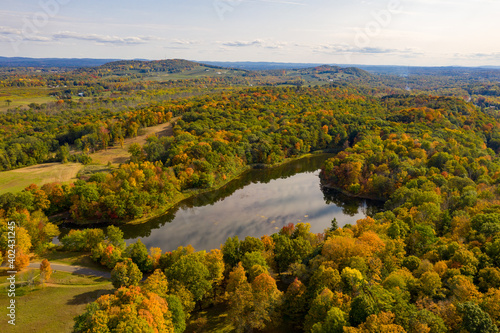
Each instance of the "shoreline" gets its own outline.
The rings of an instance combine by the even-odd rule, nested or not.
[[[376,201],[381,203],[385,203],[388,199],[381,199],[383,198],[367,195],[357,195],[330,184],[322,184],[321,186],[324,188],[334,190],[339,192],[349,197],[354,198]]]
[[[151,212],[147,217],[143,217],[136,219],[123,222],[111,221],[86,221],[83,223],[77,223],[74,221],[68,221],[57,224],[59,227],[68,228],[78,228],[106,226],[113,225],[117,226],[132,225],[138,225],[146,223],[151,220],[158,218],[167,213],[171,209],[183,201],[198,195],[209,192],[219,190],[231,182],[241,177],[244,173],[253,169],[258,170],[272,169],[298,160],[311,157],[315,155],[326,154],[332,153],[327,150],[319,150],[296,157],[286,159],[278,163],[272,165],[264,164],[259,164],[247,165],[241,168],[233,177],[229,178],[217,185],[206,189],[198,189],[188,190],[175,198],[173,202],[161,208]]]

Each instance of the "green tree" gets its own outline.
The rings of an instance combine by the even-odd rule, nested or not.
[[[458,310],[462,317],[462,326],[467,332],[472,333],[494,333],[499,332],[498,327],[494,324],[489,315],[485,312],[476,304],[472,302],[467,302],[458,305]]]
[[[182,304],[180,300],[177,296],[173,295],[167,295],[165,298],[168,304],[168,307],[172,315],[172,320],[174,327],[174,333],[181,333],[185,331],[186,327],[186,315],[183,309]]]
[[[106,228],[106,235],[107,239],[110,243],[116,247],[121,249],[122,251],[126,249],[126,244],[124,238],[124,233],[118,227],[111,225]]]
[[[169,281],[175,280],[184,285],[193,295],[195,301],[200,301],[203,297],[212,287],[210,280],[210,273],[206,266],[201,262],[195,254],[190,254],[181,257],[177,262],[166,270],[165,273]]]
[[[123,262],[118,262],[111,272],[111,279],[112,283],[115,288],[134,286],[138,285],[141,280],[143,275],[135,263],[129,258],[125,258]]]
[[[343,333],[343,327],[347,325],[346,315],[343,311],[336,307],[332,307],[327,313],[326,317],[324,322],[314,324],[311,330],[312,333]]]
[[[140,239],[134,243],[129,245],[124,252],[124,256],[132,259],[132,260],[139,268],[143,272],[150,272],[153,268],[153,261],[149,254],[147,249]]]
[[[285,294],[284,293],[283,310],[282,310],[284,319],[295,327],[301,328],[303,324],[305,315],[306,315],[308,306],[307,293],[307,289],[305,285],[297,278],[295,278],[294,282],[289,285]]]

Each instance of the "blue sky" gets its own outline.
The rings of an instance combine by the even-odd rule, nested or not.
[[[193,60],[232,61],[258,61],[393,65],[495,65],[500,66],[500,44],[497,37],[500,32],[500,0],[233,0],[118,0],[3,0],[0,12],[0,56],[148,59],[180,58]]]

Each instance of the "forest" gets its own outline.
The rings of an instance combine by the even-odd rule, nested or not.
[[[67,183],[55,182],[28,186],[21,192],[0,194],[0,257],[20,270],[27,266],[31,256],[57,252],[85,253],[97,265],[110,272],[114,291],[90,302],[74,320],[73,332],[184,332],[198,325],[201,331],[209,324],[199,314],[212,308],[226,315],[227,325],[235,332],[499,332],[500,321],[500,124],[498,114],[500,90],[494,69],[489,80],[441,72],[430,74],[424,70],[412,78],[374,74],[358,69],[323,66],[310,69],[261,71],[234,70],[182,61],[156,62],[116,62],[93,68],[41,73],[25,71],[1,72],[0,85],[9,89],[47,87],[55,101],[12,108],[0,113],[0,168],[5,171],[47,162],[92,164],[92,153],[123,145],[124,139],[137,137],[143,128],[171,122],[173,135],[148,137],[145,144],[129,146],[130,161]],[[349,225],[339,226],[335,219],[323,233],[312,233],[307,223],[288,224],[273,234],[247,238],[229,237],[219,250],[197,251],[188,243],[169,253],[158,247],[148,248],[139,240],[127,244],[118,225],[157,216],[184,198],[225,184],[249,168],[273,166],[318,151],[336,154],[323,164],[320,175],[322,187],[336,189],[349,196],[383,201],[383,210]],[[8,258],[10,221],[16,222],[16,260]],[[52,242],[66,223],[79,227],[64,234],[57,245]],[[185,76],[198,68],[200,72],[190,79]],[[228,73],[209,75],[209,70]]]

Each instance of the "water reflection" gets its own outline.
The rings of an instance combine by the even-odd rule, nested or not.
[[[329,227],[332,219],[336,218],[339,225],[352,224],[358,219],[363,218],[376,206],[365,200],[349,198],[335,191],[322,188],[319,177],[319,169],[324,160],[332,155],[320,155],[299,160],[276,168],[261,170],[252,170],[218,190],[202,194],[184,201],[164,215],[141,225],[130,225],[121,227],[130,243],[139,238],[149,247],[155,246],[167,251],[190,244],[197,250],[218,248],[227,238],[237,235],[241,239],[247,236],[259,237],[265,234],[272,234],[288,223],[306,222],[311,224],[311,232],[320,232]]]

